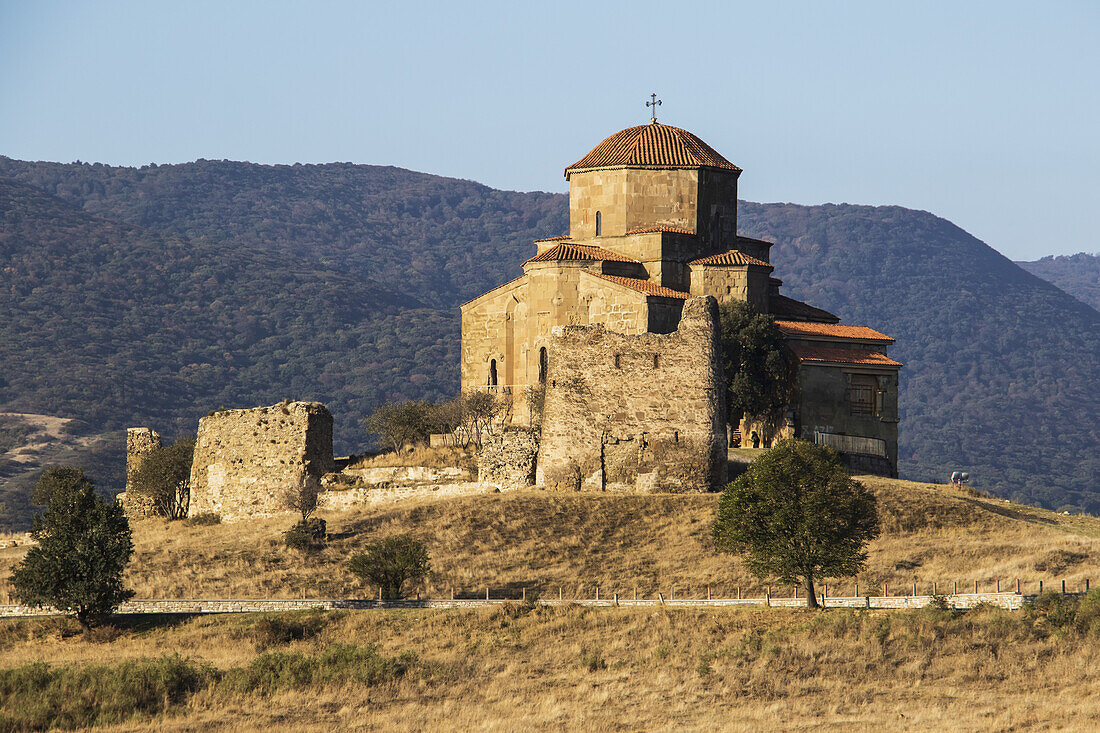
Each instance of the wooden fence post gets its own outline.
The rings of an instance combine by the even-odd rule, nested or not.
[[[914,580],[913,587],[912,596],[916,596],[917,594],[917,584]]]
[[[858,581],[855,581],[854,586],[854,594],[853,592],[854,597],[858,597],[859,596],[858,587]]]
[[[1020,580],[1018,577],[1016,580],[1016,594],[1020,594]]]
[[[638,587],[634,586],[633,591],[633,598],[636,602],[637,598],[637,588]]]
[[[888,588],[888,582],[884,582],[883,585],[883,596],[885,597],[889,597]]]
[[[1038,588],[1040,595],[1043,591],[1043,581],[1041,580],[1039,580],[1039,590]]]
[[[489,589],[487,585],[486,590],[486,594],[485,598],[487,602],[489,599]]]
[[[974,594],[977,594],[978,592],[978,582],[976,579],[974,582]]]
[[[957,595],[958,593],[958,582],[954,581],[953,591],[953,595]]]
[[[1085,582],[1085,592],[1088,593],[1090,588],[1090,579],[1086,577]]]
[[[936,582],[933,582],[933,590],[932,594],[934,595],[938,595],[938,586]]]
[[[737,599],[740,600],[742,596],[741,595],[741,587],[738,585],[736,588],[737,595]]]
[[[595,588],[595,600],[598,601],[599,599],[599,588],[597,585]]]
[[[711,592],[709,584],[707,587],[707,599],[708,601],[711,600]]]
[[[1066,592],[1066,581],[1064,579],[1061,581],[1062,591],[1063,596]]]
[[[563,587],[559,586],[559,600],[560,602],[563,598],[563,593],[562,588]]]
[[[525,603],[526,599],[526,589],[524,586],[522,589],[522,599]]]

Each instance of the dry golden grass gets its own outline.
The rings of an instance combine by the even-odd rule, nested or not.
[[[294,522],[292,517],[196,527],[150,519],[133,522],[136,550],[127,578],[139,598],[192,597],[352,597],[372,594],[344,570],[343,561],[365,544],[392,533],[411,532],[428,542],[434,573],[421,591],[431,597],[446,597],[453,587],[458,595],[483,596],[487,585],[495,597],[518,597],[524,587],[548,596],[591,596],[598,585],[601,595],[666,592],[675,587],[677,596],[705,596],[707,585],[717,595],[761,593],[766,583],[748,575],[737,558],[714,552],[709,535],[718,495],[615,495],[532,491],[444,499],[325,514],[333,538],[324,551],[307,557],[283,547],[281,533]],[[1024,592],[1032,592],[1041,578],[1049,585],[1065,579],[1070,590],[1080,587],[1085,578],[1100,582],[1100,519],[1052,512],[970,495],[966,489],[861,476],[879,496],[883,535],[871,545],[867,570],[858,578],[862,592],[881,592],[881,583],[890,583],[891,593],[910,592],[915,581],[923,594],[938,582],[940,591],[949,591],[956,580],[962,593],[979,580],[983,590],[1013,588],[1016,577],[1024,581]],[[21,547],[0,549],[0,599],[6,592],[7,571],[26,551]],[[852,579],[829,583],[832,595],[852,594]]]
[[[884,612],[735,609],[689,610],[559,607],[517,607],[461,611],[340,612],[327,614],[319,635],[275,648],[314,654],[332,643],[377,644],[385,656],[413,652],[418,660],[405,678],[375,686],[347,683],[291,689],[266,697],[209,688],[194,695],[170,716],[118,726],[116,730],[280,729],[511,730],[532,727],[574,730],[801,730],[855,726],[861,730],[1094,730],[1100,723],[1100,651],[1095,634],[1046,635],[1023,614],[982,608],[956,618],[929,610]],[[258,654],[250,632],[257,615],[142,622],[138,629],[122,629],[111,643],[57,635],[58,621],[0,621],[0,666],[9,667],[38,659],[58,663],[100,664],[175,652],[225,668],[246,665]]]
[[[466,468],[476,473],[476,451],[472,446],[467,448],[453,447],[441,447],[435,448],[420,444],[398,451],[388,451],[373,455],[357,457],[349,463],[348,468],[357,469],[388,467],[423,466],[435,468],[457,466]]]

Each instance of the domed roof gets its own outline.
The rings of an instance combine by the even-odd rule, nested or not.
[[[706,167],[737,171],[741,170],[692,133],[679,128],[654,122],[625,129],[607,138],[580,160],[564,170],[567,179],[571,173],[589,169],[619,167],[662,167],[685,168]]]

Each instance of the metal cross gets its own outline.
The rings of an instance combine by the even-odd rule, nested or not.
[[[657,99],[655,93],[651,93],[651,101],[647,102],[646,103],[647,108],[652,108],[651,114],[652,116],[651,123],[656,123],[657,120],[656,115],[656,107],[662,105],[662,100]]]

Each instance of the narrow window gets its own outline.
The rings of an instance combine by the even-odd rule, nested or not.
[[[621,368],[621,359],[619,354],[615,354],[614,357],[614,364],[615,368]]]
[[[541,347],[539,353],[539,373],[538,380],[540,384],[544,384],[546,382],[548,369],[548,356],[546,347]]]
[[[497,386],[498,382],[497,371],[497,363],[494,358],[490,363],[490,367],[488,381],[488,385],[493,387]]]
[[[653,356],[653,365],[654,369],[659,368],[659,355],[655,354]]]
[[[602,235],[602,216],[600,211],[597,211],[595,215],[595,234],[597,237]]]
[[[679,435],[678,431],[674,431],[674,442],[677,443],[679,442]]]

